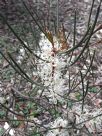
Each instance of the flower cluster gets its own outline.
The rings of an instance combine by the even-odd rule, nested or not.
[[[24,48],[21,48],[19,52],[20,55],[17,57],[17,61],[20,65],[21,64],[23,59],[25,55],[25,51]]]
[[[14,136],[15,134],[14,135],[15,131],[15,130],[10,128],[9,124],[6,122],[5,121],[4,129],[5,129],[7,133],[9,133],[10,136]]]
[[[49,88],[49,92],[45,92],[49,98],[50,101],[56,103],[57,103],[57,100],[63,101],[63,98],[62,98],[64,91],[63,91],[65,80],[63,77],[62,70],[63,69],[66,67],[66,61],[65,63],[66,57],[67,56],[61,55],[63,56],[58,56],[57,54],[53,52],[53,48],[51,42],[43,35],[45,34],[41,34],[41,39],[39,43],[39,44],[41,48],[41,54],[39,53],[41,58],[45,60],[46,60],[46,61],[42,63],[41,59],[40,61],[39,59],[38,69],[38,73],[41,78],[41,79],[44,84],[44,86],[50,87]],[[54,42],[56,49],[57,51],[58,49],[59,44],[56,37],[54,37]]]

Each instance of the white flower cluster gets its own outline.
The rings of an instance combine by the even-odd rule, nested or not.
[[[66,129],[68,125],[68,121],[63,119],[60,117],[58,118],[53,122],[52,122],[49,124],[51,129],[52,130],[49,130],[47,134],[44,136],[69,136],[68,130]]]
[[[21,64],[23,59],[25,55],[25,51],[24,48],[21,48],[19,52],[21,54],[17,57],[17,61],[20,65]]]
[[[45,62],[41,62],[43,61],[39,60],[38,69],[38,73],[41,78],[43,83],[44,83],[44,86],[48,86],[49,88],[49,92],[45,92],[49,98],[50,101],[54,103],[57,103],[57,99],[58,100],[62,101],[63,91],[65,79],[61,77],[63,76],[62,75],[61,71],[64,67],[65,68],[66,65],[65,58],[66,60],[65,56],[57,56],[56,54],[52,55],[53,51],[52,53],[53,48],[51,43],[50,42],[44,35],[45,34],[41,34],[41,39],[39,43],[39,44],[41,48],[41,54],[39,53],[41,58],[47,61]],[[58,43],[57,38],[54,37],[55,45],[56,49],[58,49]],[[53,72],[53,76],[52,78],[52,74]],[[54,67],[54,71],[53,69]]]
[[[15,130],[10,128],[9,124],[6,122],[5,121],[4,129],[5,129],[7,133],[9,133],[10,136],[15,136]]]

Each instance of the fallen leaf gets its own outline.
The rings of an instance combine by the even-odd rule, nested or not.
[[[3,68],[5,68],[9,66],[9,64],[5,59],[3,62]]]

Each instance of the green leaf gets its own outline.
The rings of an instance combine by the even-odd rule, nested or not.
[[[4,111],[0,111],[0,118],[3,118],[5,116],[5,112]]]
[[[79,93],[77,93],[76,98],[78,101],[81,99],[82,95]]]
[[[67,106],[71,109],[73,105],[72,101],[68,101],[67,104]]]
[[[12,121],[13,128],[14,127],[18,127],[20,125],[20,121]]]
[[[2,136],[4,132],[3,128],[0,128],[0,136]]]
[[[97,93],[97,88],[93,87],[94,88],[90,88],[89,91],[89,92],[96,93]]]

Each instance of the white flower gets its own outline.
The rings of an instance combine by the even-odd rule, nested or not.
[[[19,52],[21,54],[17,57],[17,61],[20,65],[21,64],[23,59],[25,55],[25,51],[24,48],[21,48]]]
[[[23,57],[22,56],[18,56],[17,59],[17,61],[20,65],[22,63]]]
[[[9,131],[9,134],[12,136],[14,136],[15,131],[12,129],[9,130],[10,127],[8,123],[6,122],[5,121],[4,129],[8,131],[7,132]]]
[[[14,133],[16,132],[12,129],[10,129],[9,133],[11,136],[15,136]]]
[[[47,39],[45,35],[41,33],[41,38],[39,44],[42,50],[49,50],[50,49],[51,51],[52,46],[50,41]]]
[[[60,70],[60,69],[65,67],[66,65],[67,64],[63,61],[59,59],[61,58],[55,57],[54,60],[54,64],[56,68],[56,70]]]
[[[10,126],[9,125],[7,122],[5,122],[4,129],[7,129],[5,130],[9,129]]]
[[[24,48],[21,48],[20,50],[20,54],[23,56],[25,56],[25,52]]]

